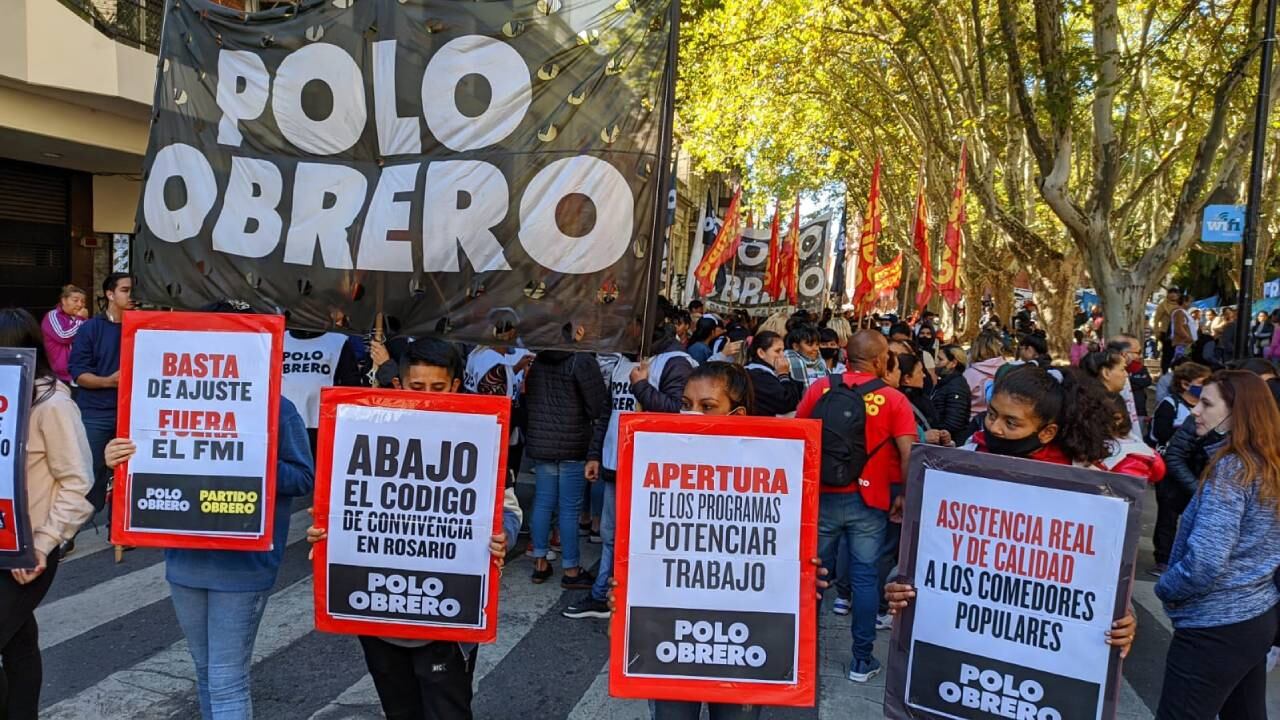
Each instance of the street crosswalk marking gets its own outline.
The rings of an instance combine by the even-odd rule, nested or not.
[[[483,679],[525,636],[542,616],[562,598],[553,588],[531,584],[525,571],[525,563],[513,564],[512,568],[503,574],[500,591],[498,637],[495,643],[481,646],[478,651],[474,682],[477,687]],[[366,674],[331,703],[313,715],[311,720],[335,720],[352,717],[353,709],[380,704],[372,678]],[[583,542],[582,563],[586,567],[598,560],[598,550],[593,551]]]
[[[195,672],[185,640],[180,640],[142,662],[115,673],[88,689],[43,711],[40,716],[45,720],[83,720],[89,718],[135,718],[139,720],[170,717],[166,706],[195,691]],[[298,581],[273,595],[268,603],[260,626],[254,651],[254,664],[313,631],[312,586],[309,577]]]
[[[116,620],[147,605],[170,598],[170,589],[165,577],[165,564],[160,562],[100,583],[90,590],[41,605],[35,612],[40,629],[40,644],[42,649],[50,648],[106,623]],[[303,539],[310,518],[304,510],[292,516],[287,545]]]

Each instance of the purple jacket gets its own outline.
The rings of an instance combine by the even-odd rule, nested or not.
[[[45,349],[52,369],[59,379],[68,384],[72,382],[68,369],[68,363],[74,338],[80,327],[85,321],[81,318],[64,313],[60,307],[56,307],[45,315],[41,322]]]

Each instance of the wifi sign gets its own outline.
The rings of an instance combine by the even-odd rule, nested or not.
[[[1206,205],[1203,212],[1201,231],[1201,241],[1209,243],[1242,243],[1245,220],[1245,205]]]

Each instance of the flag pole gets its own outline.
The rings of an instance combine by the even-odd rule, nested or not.
[[[676,57],[678,53],[678,36],[680,13],[680,0],[672,0],[668,20],[670,24],[667,48],[667,62],[663,92],[663,109],[658,163],[659,174],[654,201],[655,215],[649,248],[647,284],[642,316],[643,325],[640,338],[640,357],[647,356],[651,348],[655,322],[659,284],[657,276],[661,273],[662,245],[664,237],[666,202],[669,190],[670,160],[672,153],[676,71]]]

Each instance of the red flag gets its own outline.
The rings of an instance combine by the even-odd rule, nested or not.
[[[855,288],[853,300],[855,307],[860,309],[874,301],[873,291],[874,287],[873,273],[877,265],[877,242],[882,229],[880,188],[879,183],[882,162],[877,158],[873,170],[867,205],[867,210],[862,229],[856,275],[858,279]]]
[[[876,267],[873,273],[873,292],[876,297],[884,293],[889,293],[897,289],[901,282],[903,266],[903,255],[901,251],[890,263]]]
[[[913,233],[913,242],[923,269],[920,290],[916,299],[918,314],[926,307],[934,289],[933,284],[931,260],[927,231],[926,205],[924,175],[922,166],[917,195]]]
[[[715,286],[715,279],[719,268],[737,252],[743,235],[739,226],[739,206],[741,195],[741,187],[734,194],[725,216],[723,224],[715,240],[705,253],[695,272],[695,277],[701,294],[705,296],[711,293]]]
[[[938,272],[937,288],[948,304],[955,305],[962,298],[963,292],[959,282],[959,273],[963,239],[963,227],[966,221],[965,199],[966,167],[966,146],[962,143],[958,176],[953,193],[943,240],[943,249]]]
[[[771,298],[776,299],[781,295],[781,266],[783,249],[781,245],[780,230],[780,204],[775,200],[775,212],[771,224],[769,251],[766,267],[764,282],[765,291]]]
[[[799,244],[800,240],[799,235],[800,220],[799,207],[799,198],[798,195],[794,203],[792,223],[784,246],[789,248],[786,258],[787,264],[783,269],[785,275],[784,280],[789,302],[793,305],[798,303]]]

